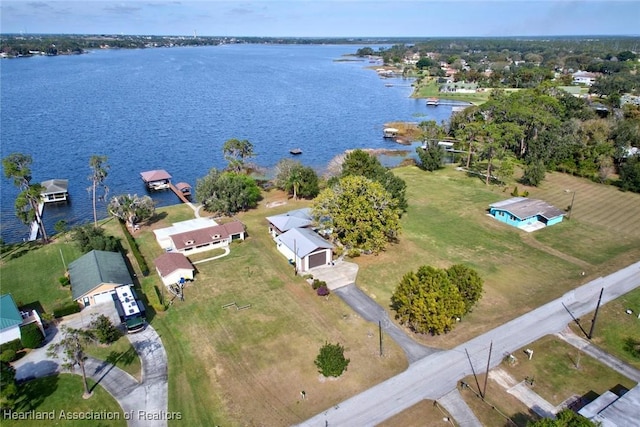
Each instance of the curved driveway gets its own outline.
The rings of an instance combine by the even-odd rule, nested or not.
[[[436,352],[409,365],[407,370],[303,422],[300,426],[369,426],[376,425],[396,414],[424,399],[436,400],[456,389],[458,380],[472,373],[465,349],[469,354],[477,374],[485,371],[489,344],[493,341],[493,353],[491,367],[497,366],[506,355],[546,335],[563,330],[572,319],[565,307],[577,318],[593,311],[601,289],[604,288],[603,303],[608,302],[640,286],[640,261],[607,277],[597,279],[569,292],[563,296],[465,343],[451,350]]]
[[[85,363],[85,373],[109,392],[118,402],[124,412],[132,414],[127,424],[133,427],[167,427],[168,408],[167,356],[160,337],[151,325],[147,325],[144,331],[126,336],[140,357],[142,369],[141,382],[139,382],[128,373],[107,362],[88,357]],[[17,380],[27,380],[51,375],[62,371],[58,360],[51,359],[46,354],[48,347],[61,338],[55,327],[50,327],[47,334],[47,341],[44,346],[34,350],[13,364]],[[83,314],[75,314],[63,320],[61,324],[76,328],[86,326],[92,319],[89,313],[96,312],[113,316],[108,303],[83,310]],[[74,373],[80,374],[77,367]]]

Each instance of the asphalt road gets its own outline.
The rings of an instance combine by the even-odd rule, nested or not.
[[[556,333],[564,329],[572,319],[571,315],[577,318],[594,310],[600,290],[604,287],[603,303],[608,302],[640,286],[640,261],[609,276],[592,281],[526,314],[469,341],[451,350],[434,353],[411,364],[407,370],[303,422],[299,426],[374,426],[424,399],[438,399],[455,389],[459,380],[472,372],[465,350],[468,352],[476,373],[485,371],[490,343],[493,342],[491,367],[497,366],[505,356],[548,334]]]

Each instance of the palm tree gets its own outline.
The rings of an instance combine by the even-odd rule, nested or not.
[[[134,194],[134,195],[127,194],[113,197],[110,202],[108,208],[109,214],[123,221],[133,229],[136,222],[146,219],[151,217],[155,211],[155,205],[151,197],[147,196],[140,197]]]
[[[297,195],[299,191],[300,186],[302,183],[302,176],[300,168],[292,168],[287,179],[287,187],[293,190],[293,199],[297,201]]]
[[[3,159],[2,162],[4,173],[7,178],[12,178],[15,186],[21,190],[15,201],[16,215],[26,224],[36,221],[44,242],[48,241],[46,230],[39,211],[39,205],[41,201],[41,194],[44,188],[39,184],[31,184],[31,172],[32,156],[20,153],[13,153]]]
[[[92,170],[92,174],[88,178],[93,184],[87,189],[92,192],[92,201],[94,221],[94,227],[98,227],[97,220],[97,212],[96,208],[97,192],[98,187],[103,187],[103,194],[99,198],[103,200],[106,199],[109,189],[104,183],[104,182],[108,175],[109,166],[106,164],[107,156],[103,155],[94,155],[90,157],[89,165]]]

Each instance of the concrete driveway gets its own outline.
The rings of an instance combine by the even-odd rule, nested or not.
[[[160,337],[150,324],[140,333],[126,335],[140,358],[142,367],[141,381],[139,382],[129,374],[109,363],[88,357],[85,363],[85,373],[108,391],[119,403],[125,413],[132,414],[127,424],[133,427],[167,427],[167,420],[176,414],[168,413],[168,395],[167,356]],[[86,308],[80,313],[68,316],[57,325],[47,329],[47,334],[44,346],[33,350],[23,358],[13,363],[17,380],[27,380],[46,376],[62,372],[59,360],[49,358],[46,353],[49,346],[61,339],[60,326],[64,325],[75,328],[87,327],[94,317],[93,315],[104,314],[110,317],[116,325],[120,323],[115,307],[107,303]],[[77,367],[72,373],[81,374]]]
[[[325,281],[327,283],[327,287],[332,291],[341,287],[353,284],[355,283],[359,267],[357,264],[339,259],[332,264],[320,266],[309,270],[308,273],[313,275],[314,279]]]
[[[354,284],[351,284],[334,290],[333,292],[346,302],[346,303],[364,319],[377,324],[381,322],[382,329],[401,347],[407,356],[410,364],[440,350],[421,345],[412,339],[399,327],[389,319],[388,314],[382,307]]]

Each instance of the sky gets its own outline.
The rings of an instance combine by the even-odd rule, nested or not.
[[[474,0],[301,0],[203,1],[131,0],[116,1],[100,0],[68,1],[62,0],[0,0],[0,33],[98,34],[169,35],[295,37],[427,37],[472,36],[483,37],[577,35],[640,35],[640,0],[539,0]]]

